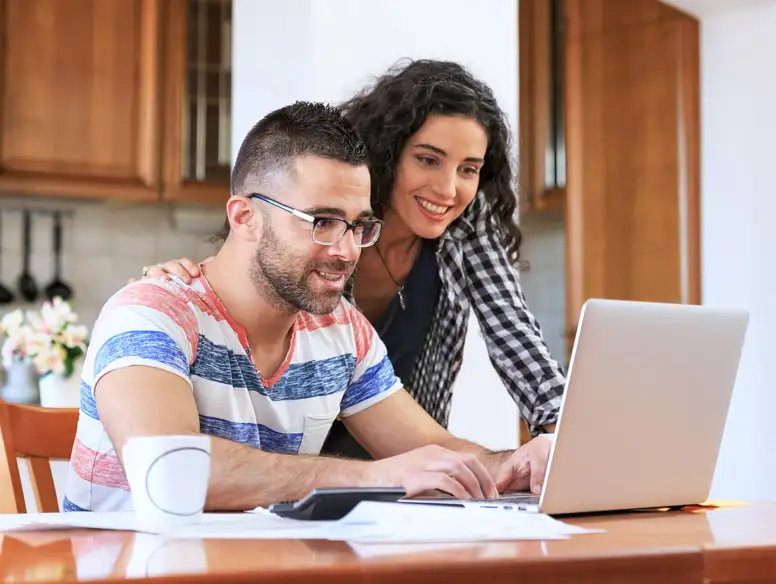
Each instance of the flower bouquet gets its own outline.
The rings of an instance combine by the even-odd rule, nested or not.
[[[25,311],[18,309],[8,313],[0,321],[0,333],[6,336],[0,351],[3,366],[8,373],[8,380],[2,394],[23,396],[20,400],[29,401],[31,391],[26,381],[12,381],[13,376],[18,380],[25,378],[24,373],[17,373],[22,369],[32,367],[39,377],[38,382],[41,405],[51,407],[77,407],[79,400],[80,376],[80,360],[87,349],[88,328],[77,323],[79,318],[68,303],[57,297],[43,303],[38,311]],[[13,387],[13,384],[26,384],[25,388]]]
[[[30,360],[41,377],[56,373],[67,379],[73,374],[75,361],[86,352],[88,331],[84,325],[76,324],[79,318],[68,303],[57,297],[50,301],[44,302],[39,311],[24,311],[17,309],[5,315],[0,322],[0,332],[6,336],[1,352],[4,367],[8,368],[14,360]]]

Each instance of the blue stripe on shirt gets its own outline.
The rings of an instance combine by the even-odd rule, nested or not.
[[[99,417],[92,389],[87,383],[82,380],[80,386],[80,408],[83,413],[91,418],[99,421]]]
[[[178,344],[166,333],[157,331],[133,330],[112,336],[100,347],[95,358],[93,373],[96,377],[115,360],[128,357],[136,357],[161,363],[179,371],[185,376],[189,377],[189,366],[187,358]]]
[[[90,511],[83,508],[73,503],[65,496],[63,500],[63,504],[62,507],[64,512],[85,512]]]
[[[388,390],[393,387],[398,380],[395,374],[390,361],[386,355],[380,362],[366,370],[360,378],[349,386],[344,395],[341,405],[341,410],[347,410]]]
[[[298,454],[303,437],[303,433],[284,433],[275,431],[261,424],[233,422],[219,418],[199,415],[201,433],[241,443],[268,452],[287,454]]]
[[[276,385],[265,392],[272,401],[289,400],[295,400],[327,396],[339,392],[345,392],[352,378],[355,368],[356,360],[354,355],[346,354],[335,357],[297,364],[291,364]]]
[[[236,354],[225,346],[216,344],[200,334],[196,358],[191,367],[191,375],[236,388],[246,388],[266,396],[273,401],[295,400],[325,396],[344,391],[347,387],[355,369],[355,356],[349,354],[297,364],[291,364],[278,382],[268,390],[261,384],[257,371],[247,356]]]
[[[214,343],[202,334],[198,340],[197,353],[191,368],[191,375],[197,377],[237,388],[246,388],[250,390],[261,392],[262,388],[256,370],[247,356],[236,354],[225,346]]]

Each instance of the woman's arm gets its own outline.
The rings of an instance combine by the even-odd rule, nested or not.
[[[521,415],[527,422],[533,436],[554,426],[558,416],[565,380],[561,367],[551,355],[545,343],[538,323],[528,308],[520,285],[516,268],[509,260],[484,196],[480,193],[467,214],[474,229],[463,241],[463,258],[467,292],[480,324],[491,361],[494,367],[518,406]]]

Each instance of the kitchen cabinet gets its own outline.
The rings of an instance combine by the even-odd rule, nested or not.
[[[5,0],[0,4],[2,93],[0,99],[0,193],[79,197],[152,202],[223,203],[228,196],[229,168],[231,0]]]
[[[589,297],[684,303],[700,303],[699,23],[695,19],[656,0],[520,0],[520,184],[522,216],[548,211],[564,213],[566,249],[566,329],[567,355],[571,352],[581,307]]]
[[[159,100],[160,79],[159,42],[160,37],[159,0],[4,0],[0,17],[2,28],[2,95],[0,102],[0,190],[7,193],[120,198],[134,200],[153,200],[158,198],[159,180],[160,107]]]
[[[566,139],[567,173],[566,198],[568,346],[570,350],[581,306],[590,297],[695,304],[700,304],[700,192],[699,21],[655,0],[566,0]]]

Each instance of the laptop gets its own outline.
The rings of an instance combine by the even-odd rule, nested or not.
[[[565,390],[541,496],[518,492],[492,500],[462,500],[435,498],[433,502],[483,507],[500,507],[558,515],[682,506],[704,502],[709,495],[749,320],[749,311],[690,305],[592,299],[583,306],[571,357]],[[412,502],[432,502],[424,496]]]

